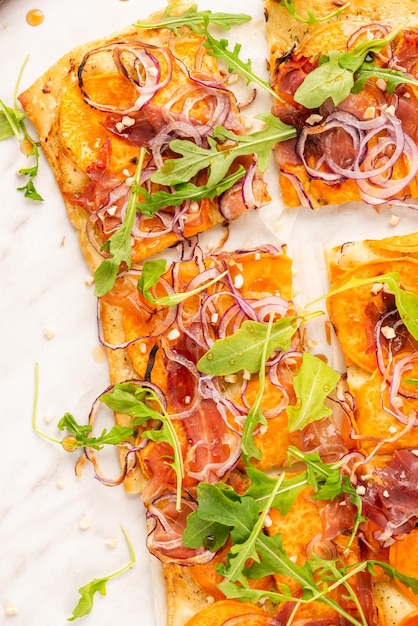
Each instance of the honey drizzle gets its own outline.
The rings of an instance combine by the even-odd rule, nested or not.
[[[41,10],[37,9],[31,9],[26,15],[26,22],[31,26],[38,26],[43,23],[44,19],[44,14]]]

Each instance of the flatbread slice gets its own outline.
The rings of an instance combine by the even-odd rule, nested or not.
[[[248,209],[260,206],[267,198],[265,186],[255,166],[253,155],[243,156],[231,165],[228,174],[251,171],[245,182],[247,192],[242,193],[244,177],[240,175],[229,187],[211,191],[195,200],[192,190],[183,191],[183,199],[171,199],[172,186],[153,182],[152,177],[168,157],[176,156],[168,147],[172,140],[188,141],[190,145],[205,148],[215,126],[219,125],[236,135],[245,133],[245,124],[234,95],[228,88],[228,75],[220,70],[215,59],[204,46],[205,36],[183,26],[175,32],[165,27],[143,28],[132,26],[121,32],[78,47],[64,56],[18,98],[37,131],[42,148],[51,166],[64,200],[71,221],[78,233],[82,251],[93,273],[109,256],[115,258],[122,247],[119,238],[131,197],[132,184],[144,190],[133,198],[139,202],[124,240],[126,252],[119,265],[123,269],[219,223],[227,223]],[[167,196],[159,205],[141,209],[143,201],[158,192],[166,192]],[[207,183],[207,167],[192,177],[190,183],[200,188]],[[175,2],[168,7],[170,15],[180,15],[191,5]],[[161,10],[143,23],[157,24],[165,14]],[[138,172],[141,153],[144,159]]]
[[[418,138],[415,120],[418,81],[415,64],[416,27],[418,20],[416,3],[412,0],[405,2],[349,2],[346,6],[326,0],[291,3],[299,19],[293,18],[282,2],[266,0],[266,35],[269,47],[270,82],[277,94],[272,110],[279,118],[297,129],[297,137],[277,145],[275,152],[284,204],[289,207],[303,205],[315,209],[359,200],[372,205],[382,205],[392,202],[408,204],[417,194],[417,167],[416,154]],[[388,44],[374,51],[370,46],[383,37]],[[369,46],[369,53],[364,52],[364,46]],[[357,56],[349,56],[354,49]]]
[[[361,448],[370,453],[377,445],[381,453],[391,453],[400,448],[416,448],[418,444],[418,431],[416,427],[417,389],[413,381],[417,378],[417,337],[413,327],[408,329],[408,315],[413,319],[417,294],[418,256],[417,238],[415,234],[382,239],[348,243],[340,248],[333,249],[329,256],[331,294],[327,302],[327,308],[346,362],[348,386],[355,399],[355,418]],[[390,287],[381,277],[385,275],[395,276],[395,285],[399,285],[399,298],[395,299],[393,283]],[[402,296],[409,292],[407,310],[403,310]],[[353,288],[344,289],[351,280]]]

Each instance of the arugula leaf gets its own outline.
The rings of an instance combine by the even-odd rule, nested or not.
[[[169,186],[187,182],[204,169],[209,169],[208,186],[219,184],[223,179],[236,158],[243,155],[254,154],[258,155],[258,167],[262,171],[267,168],[270,157],[270,150],[276,143],[296,136],[296,129],[285,124],[270,113],[266,113],[256,116],[265,122],[266,127],[262,130],[246,135],[237,135],[220,126],[215,127],[212,137],[208,137],[209,148],[197,146],[193,141],[173,139],[169,145],[172,151],[183,156],[178,158],[166,160],[163,166],[152,175],[151,180],[157,183]],[[219,145],[216,139],[232,141],[231,145],[225,144]]]
[[[312,10],[307,9],[307,17],[298,14],[294,5],[294,0],[280,0],[280,2],[288,11],[291,16],[295,19],[301,22],[309,24],[315,24],[324,22],[328,21],[333,18],[338,16],[343,10],[349,6],[350,2],[347,2],[346,4],[332,12],[321,18],[316,17]]]
[[[67,430],[69,434],[61,440],[56,439],[39,430],[37,426],[37,408],[39,389],[39,366],[35,363],[35,391],[32,418],[32,426],[35,432],[44,438],[52,442],[62,445],[64,449],[70,452],[82,448],[92,448],[99,451],[105,444],[118,445],[124,442],[131,436],[136,435],[136,429],[127,427],[115,426],[108,431],[104,429],[99,437],[91,437],[92,426],[90,424],[80,425],[70,413],[65,413],[59,422],[57,426],[60,430]]]
[[[147,430],[142,433],[142,437],[157,441],[167,442],[173,448],[173,458],[167,461],[176,473],[177,481],[177,498],[176,503],[177,509],[181,510],[181,501],[182,483],[184,476],[184,467],[181,446],[177,433],[167,412],[153,389],[145,386],[141,387],[132,382],[116,384],[110,391],[100,395],[99,400],[116,412],[124,413],[137,419],[132,420],[132,425],[143,425],[150,419],[157,420],[163,424],[159,430]],[[157,405],[158,410],[151,408],[150,403]]]
[[[182,183],[175,186],[172,192],[160,191],[150,194],[142,186],[138,191],[145,200],[137,204],[137,210],[144,215],[151,216],[162,208],[170,206],[179,206],[186,200],[197,202],[206,198],[212,199],[222,194],[229,189],[245,175],[246,171],[241,164],[236,172],[227,176],[222,180],[214,185],[201,185],[197,186],[192,183]]]
[[[212,24],[224,30],[230,30],[232,24],[239,25],[251,20],[251,16],[245,14],[223,13],[213,13],[209,10],[199,11],[196,3],[178,16],[170,14],[174,7],[173,3],[169,3],[160,22],[152,23],[137,22],[135,26],[146,30],[163,28],[167,28],[173,31],[176,36],[180,37],[181,35],[179,28],[186,26],[192,30],[200,34],[204,33],[208,25]]]
[[[330,367],[321,359],[305,351],[303,354],[301,367],[299,373],[294,379],[294,385],[297,401],[295,405],[288,406],[286,410],[288,417],[288,430],[291,432],[304,428],[310,422],[322,419],[332,413],[331,409],[325,406],[324,401],[329,394],[336,386],[341,376]]]
[[[224,376],[244,370],[253,373],[260,371],[262,355],[268,329],[267,324],[246,320],[232,336],[216,340],[211,348],[197,363],[197,369],[206,374]],[[283,317],[273,323],[266,350],[267,359],[275,349],[288,350],[293,336],[301,324],[323,313],[314,311],[314,313],[302,316]]]
[[[101,249],[109,251],[110,256],[101,263],[94,273],[95,285],[95,296],[100,297],[104,295],[113,288],[121,264],[125,263],[129,270],[131,263],[131,234],[135,219],[137,202],[137,196],[141,189],[139,183],[146,151],[142,147],[139,157],[127,205],[125,219],[116,231],[103,245]]]
[[[132,428],[115,425],[108,431],[104,428],[100,436],[96,437],[91,437],[92,426],[90,424],[84,425],[79,425],[73,416],[69,413],[65,413],[56,426],[62,431],[67,430],[74,438],[70,444],[69,440],[61,442],[69,449],[73,448],[75,449],[88,447],[97,450],[102,449],[104,445],[117,445],[125,441],[130,437],[136,435],[136,429]]]
[[[165,273],[167,263],[165,259],[160,259],[156,260],[148,260],[144,263],[140,277],[137,283],[137,289],[151,302],[156,302],[150,291],[151,287],[157,284],[159,279]]]
[[[348,290],[363,286],[372,285],[375,283],[385,283],[393,293],[395,298],[395,303],[402,321],[409,332],[415,339],[418,339],[418,295],[413,292],[400,288],[400,275],[394,271],[387,273],[362,279],[357,279],[352,277],[343,285],[330,291],[325,297],[328,298]],[[308,307],[323,299],[322,297],[311,302],[306,306]]]
[[[332,98],[335,107],[349,95],[354,85],[355,75],[361,68],[368,54],[379,52],[394,39],[402,28],[402,24],[380,39],[375,39],[360,42],[349,51],[331,51],[326,55],[320,56],[318,67],[308,74],[294,94],[295,101],[307,108],[317,108],[328,98]]]
[[[207,32],[205,32],[207,40],[203,44],[205,48],[207,48],[209,54],[217,59],[221,59],[226,62],[229,71],[236,71],[246,79],[247,84],[254,83],[259,85],[277,99],[282,100],[277,93],[273,90],[268,82],[263,80],[252,71],[251,64],[251,60],[248,59],[246,63],[240,59],[239,54],[242,46],[238,43],[235,44],[233,51],[228,50],[228,40],[224,39],[218,40],[213,37]]]
[[[375,560],[370,560],[365,563],[367,563],[367,567],[369,571],[372,575],[376,575],[374,568],[376,566],[384,570],[385,573],[391,578],[396,580],[400,582],[404,585],[412,590],[414,594],[418,594],[418,579],[404,574],[400,572],[394,567],[387,563]]]
[[[212,551],[217,551],[224,545],[228,538],[230,530],[229,526],[215,522],[208,522],[200,517],[197,511],[190,513],[187,519],[187,525],[182,536],[182,542],[184,546],[191,548],[198,548],[203,547]]]
[[[299,566],[290,559],[284,549],[279,535],[267,536],[264,532],[264,522],[270,508],[280,492],[282,476],[281,480],[276,480],[272,491],[265,501],[261,513],[256,501],[247,495],[231,497],[230,492],[219,485],[200,483],[197,488],[199,506],[198,515],[202,520],[214,524],[219,524],[223,527],[231,529],[230,534],[232,546],[225,565],[219,565],[217,569],[227,580],[218,585],[227,597],[236,597],[254,600],[253,592],[258,593],[257,600],[268,597],[274,597],[274,601],[306,601],[308,597],[323,602],[345,617],[348,621],[356,626],[365,626],[351,617],[338,603],[328,596],[315,580],[310,565]],[[295,599],[283,584],[282,593],[249,589],[247,578],[257,578],[276,573],[288,576],[297,581],[305,592],[301,599]],[[249,558],[254,562],[247,568]],[[188,525],[192,516],[188,516]]]
[[[141,275],[138,281],[137,286],[138,290],[151,302],[157,305],[166,306],[174,306],[192,296],[196,295],[214,284],[223,278],[228,273],[228,269],[211,280],[194,289],[184,292],[171,294],[160,298],[154,298],[150,290],[157,282],[166,269],[166,260],[149,260],[144,263]]]
[[[287,515],[291,508],[297,496],[308,484],[306,470],[290,478],[283,478],[275,497],[272,502],[272,507],[278,509],[282,515]],[[247,467],[247,474],[251,481],[250,485],[244,494],[251,497],[256,501],[260,511],[264,508],[266,502],[275,487],[277,481],[276,477],[269,476],[249,463]]]
[[[261,458],[261,453],[254,443],[253,432],[259,424],[267,425],[267,420],[264,415],[261,405],[265,387],[265,367],[268,356],[267,351],[273,323],[273,314],[271,314],[266,330],[264,344],[262,350],[259,372],[259,387],[256,398],[249,411],[245,420],[241,442],[241,448],[243,457],[246,462],[252,457]]]
[[[17,103],[15,108],[9,107],[0,99],[0,140],[4,140],[14,135],[21,144],[24,140],[30,145],[30,149],[26,155],[27,158],[34,157],[35,162],[33,166],[29,168],[21,168],[18,172],[18,174],[29,177],[27,182],[24,186],[16,188],[19,191],[24,191],[24,196],[35,201],[43,201],[42,197],[37,191],[35,187],[34,180],[38,173],[39,165],[39,143],[32,138],[27,130],[24,121],[27,116],[17,109]]]
[[[136,558],[134,550],[130,540],[124,528],[122,526],[122,530],[128,545],[130,556],[130,561],[126,566],[111,574],[101,578],[93,580],[79,589],[81,597],[73,610],[72,615],[67,621],[73,621],[90,613],[93,607],[94,596],[98,591],[102,596],[106,595],[106,585],[108,581],[122,574],[127,570],[132,568],[136,561]]]
[[[414,86],[418,86],[418,80],[411,75],[399,70],[379,67],[370,62],[364,62],[355,75],[355,81],[351,91],[355,94],[359,93],[364,87],[368,80],[373,77],[384,80],[386,83],[386,91],[390,94],[394,92],[395,87],[399,84],[409,84]]]

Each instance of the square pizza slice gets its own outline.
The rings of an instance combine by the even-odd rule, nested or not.
[[[366,3],[354,0],[346,4],[327,0],[286,2],[267,0],[265,4],[266,14],[266,32],[270,56],[270,82],[277,95],[271,111],[283,121],[295,127],[298,135],[277,145],[275,151],[283,199],[286,206],[306,206],[316,209],[324,205],[335,205],[357,200],[372,205],[383,205],[392,202],[408,204],[417,194],[418,175],[416,112],[418,81],[416,57],[418,13],[415,1],[398,2],[374,0]]]
[[[58,61],[18,98],[37,131],[41,145],[56,178],[71,221],[78,233],[82,250],[92,272],[102,267],[96,275],[96,294],[106,293],[117,272],[219,223],[227,223],[246,211],[264,204],[268,197],[254,154],[241,150],[237,158],[229,156],[228,149],[234,145],[234,139],[246,133],[245,121],[228,83],[230,74],[220,69],[215,58],[205,46],[206,36],[203,28],[179,26],[173,30],[163,24],[186,12],[191,6],[177,2],[147,20],[108,37],[77,47]],[[222,158],[222,172],[209,174],[209,165],[214,155]],[[184,163],[183,171],[172,177],[170,163],[178,157]],[[229,136],[217,141],[212,136],[215,128],[221,128]]]
[[[352,242],[333,249],[329,255],[331,290],[327,303],[328,311],[347,365],[347,381],[355,402],[355,422],[361,448],[367,453],[378,447],[380,453],[391,453],[402,448],[418,448],[417,410],[418,406],[417,382],[417,362],[418,238],[415,234],[384,239]]]

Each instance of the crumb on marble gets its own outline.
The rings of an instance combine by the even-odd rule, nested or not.
[[[86,530],[90,528],[90,521],[88,517],[86,516],[84,516],[79,522],[79,528],[82,530]]]
[[[52,423],[54,417],[52,413],[45,413],[44,415],[44,419],[45,423],[50,424]]]
[[[55,332],[52,328],[47,326],[47,327],[44,328],[44,335],[47,339],[51,339],[55,336]]]
[[[10,615],[9,616],[18,614],[18,610],[16,606],[11,602],[7,602],[5,606],[5,611],[6,615]]]
[[[400,217],[396,215],[391,215],[390,219],[389,220],[389,226],[393,226],[391,227],[397,226],[400,220]]]

